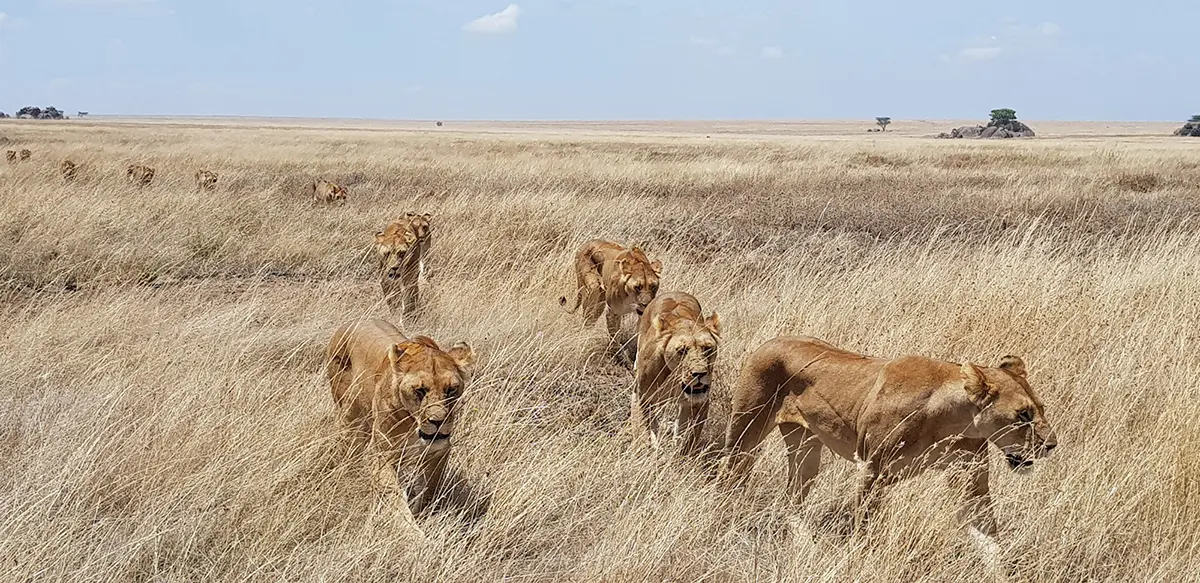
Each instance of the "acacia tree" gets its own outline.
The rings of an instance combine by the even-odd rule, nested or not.
[[[999,109],[993,109],[991,112],[991,123],[994,125],[1002,123],[1016,121],[1017,117],[1015,110],[1008,108],[1003,108]]]
[[[886,131],[886,126],[891,123],[891,117],[875,117],[878,126],[879,125],[882,131]]]
[[[1195,114],[1197,115],[1192,115],[1190,119],[1189,118],[1189,122],[1194,123],[1200,123],[1200,114]]]

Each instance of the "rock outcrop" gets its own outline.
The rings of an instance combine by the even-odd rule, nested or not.
[[[952,129],[949,133],[943,132],[938,134],[936,138],[951,139],[958,139],[962,138],[973,139],[997,139],[1031,137],[1035,135],[1034,131],[1022,122],[1014,120],[992,122],[985,126],[963,126]]]
[[[1188,122],[1173,132],[1177,136],[1183,136],[1200,137],[1200,122]]]

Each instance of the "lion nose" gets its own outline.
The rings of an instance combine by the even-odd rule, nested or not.
[[[1048,454],[1057,447],[1057,442],[1048,442],[1043,444],[1044,451]]]
[[[437,420],[433,419],[429,419],[429,422],[436,427],[441,427],[445,421],[445,419],[439,419]]]
[[[705,371],[700,371],[696,372],[693,372],[692,375],[693,380],[696,381],[702,380],[708,373]]]

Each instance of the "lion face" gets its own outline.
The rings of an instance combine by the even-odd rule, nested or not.
[[[1044,414],[1043,404],[1027,382],[1025,365],[1019,357],[1006,355],[996,367],[981,368],[969,363],[963,365],[964,386],[973,401],[980,409],[975,416],[970,437],[984,437],[1003,452],[1011,469],[1020,470],[1031,466],[1034,460],[1048,455],[1057,445],[1056,435]]]
[[[196,172],[195,177],[197,187],[203,190],[210,190],[214,189],[218,181],[218,174],[212,171],[202,169]]]
[[[408,227],[415,235],[418,240],[424,240],[428,239],[431,229],[431,214],[427,213],[423,214],[406,213],[402,220],[408,222]]]
[[[629,301],[631,308],[640,316],[658,293],[660,276],[662,265],[658,260],[650,261],[640,248],[636,247],[621,254],[617,260],[621,276],[621,284],[624,288],[625,296]]]
[[[328,202],[332,202],[337,201],[342,203],[346,202],[347,194],[345,188],[331,182],[324,180],[318,180],[313,182],[312,187],[314,198],[319,201]]]
[[[416,234],[405,226],[402,222],[394,221],[387,226],[384,231],[375,233],[376,252],[379,260],[379,265],[383,276],[389,279],[398,279],[402,276],[406,256],[414,249],[418,239]]]
[[[411,340],[390,346],[388,354],[392,394],[399,396],[399,404],[415,421],[416,436],[420,444],[426,447],[439,449],[449,447],[449,439],[453,431],[455,406],[468,382],[475,357],[472,347],[463,342],[457,343],[445,352],[429,337],[419,336]]]
[[[701,321],[697,313],[694,318],[681,317],[671,313],[663,313],[655,317],[652,323],[657,337],[663,345],[663,358],[668,369],[677,379],[685,399],[699,402],[707,399],[710,391],[720,336],[720,323],[718,314],[714,313]]]

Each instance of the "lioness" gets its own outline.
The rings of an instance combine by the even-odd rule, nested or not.
[[[375,247],[380,273],[381,289],[390,308],[401,310],[402,315],[408,315],[416,308],[419,297],[418,279],[423,258],[420,238],[409,219],[399,218],[389,223],[384,230],[375,233]]]
[[[127,180],[131,183],[142,187],[149,186],[153,180],[155,172],[154,168],[144,165],[134,164],[127,167]]]
[[[6,160],[10,163],[17,163],[17,152],[14,150],[6,150]]]
[[[68,159],[63,161],[60,165],[60,172],[65,182],[70,182],[74,180],[76,176],[78,167],[73,161]]]
[[[218,181],[218,173],[204,169],[201,169],[196,172],[194,176],[197,187],[197,191],[205,190],[208,191],[214,190]]]
[[[418,214],[407,212],[400,220],[408,220],[408,229],[413,232],[417,239],[419,275],[421,279],[425,279],[426,269],[426,262],[429,256],[429,249],[431,242],[431,213]]]
[[[635,245],[631,250],[611,241],[595,239],[587,242],[577,252],[574,267],[577,280],[577,290],[573,312],[583,306],[583,326],[591,326],[604,312],[609,336],[615,338],[620,328],[620,317],[634,311],[640,316],[657,294],[662,264],[659,260],[650,261],[642,250]],[[560,304],[565,306],[568,299],[560,296]]]
[[[21,149],[19,155],[21,161],[27,161],[31,158],[32,152],[28,149]]]
[[[953,467],[952,477],[964,480],[967,498],[958,515],[967,532],[989,561],[996,557],[996,524],[991,510],[987,456],[989,441],[999,447],[1012,469],[1025,468],[1054,449],[1057,437],[1044,415],[1043,404],[1027,382],[1025,365],[1018,356],[1005,356],[995,368],[953,363],[917,356],[906,356],[890,360],[873,358],[847,351],[811,337],[781,336],[765,343],[746,358],[732,401],[732,417],[726,440],[729,456],[724,474],[726,482],[743,482],[754,461],[753,449],[778,425],[789,453],[788,491],[802,501],[819,469],[821,449],[825,446],[843,458],[860,462],[861,475],[857,491],[858,525],[878,498],[871,491],[932,468]]]
[[[662,409],[674,400],[679,406],[674,430],[683,437],[681,452],[691,454],[697,451],[702,431],[708,416],[709,396],[720,333],[720,320],[715,312],[702,319],[699,300],[684,292],[670,292],[659,296],[649,303],[639,320],[634,392],[631,396],[631,420],[637,433],[648,433],[652,445],[657,449],[660,443],[659,430]]]
[[[335,201],[346,202],[346,191],[343,187],[328,181],[321,179],[312,181],[311,190],[314,202],[321,203],[330,203]]]
[[[376,483],[387,497],[398,496],[396,508],[411,525],[415,514],[429,508],[441,489],[450,452],[456,404],[468,382],[475,356],[471,347],[460,341],[444,352],[431,338],[422,335],[409,340],[393,325],[383,320],[374,319],[346,323],[335,331],[328,347],[327,375],[333,397],[344,423],[351,431],[356,449],[365,444],[374,461]],[[402,487],[398,473],[402,467],[414,470],[414,483],[410,494]]]

